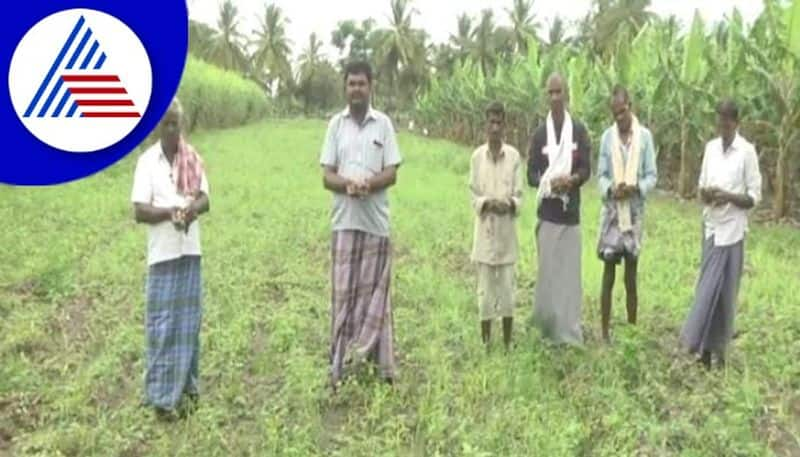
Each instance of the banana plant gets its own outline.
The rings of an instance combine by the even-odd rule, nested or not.
[[[792,159],[797,159],[800,145],[800,83],[797,78],[800,73],[800,0],[794,0],[783,14],[773,1],[765,1],[765,13],[772,30],[768,33],[764,33],[748,37],[740,36],[740,42],[747,52],[747,63],[750,70],[758,77],[760,82],[766,90],[759,93],[760,97],[766,96],[768,102],[762,111],[756,124],[771,133],[774,140],[776,156],[774,177],[772,181],[773,195],[773,215],[777,220],[788,216],[789,206],[789,170]],[[763,50],[769,48],[769,54]]]
[[[506,105],[508,139],[523,151],[532,130],[546,111],[545,80],[550,71],[562,71],[569,80],[572,111],[582,119],[595,137],[608,124],[608,99],[611,87],[618,83],[626,85],[633,97],[638,115],[654,133],[664,183],[671,182],[682,196],[690,196],[693,192],[699,155],[712,130],[715,104],[720,97],[735,97],[742,106],[745,119],[742,130],[756,141],[767,180],[775,197],[773,209],[778,218],[787,214],[791,164],[799,160],[800,124],[800,0],[793,0],[785,9],[786,2],[765,0],[765,9],[752,26],[746,26],[739,11],[735,10],[709,36],[702,18],[696,12],[687,35],[681,36],[675,18],[655,19],[636,32],[619,32],[613,53],[604,59],[594,55],[588,45],[548,46],[546,54],[536,45],[499,63],[495,71],[484,73],[475,61],[468,59],[455,67],[449,78],[434,78],[429,87],[418,92],[417,117],[433,134],[470,144],[483,140],[484,120],[483,109],[490,100],[498,99]]]
[[[691,115],[698,112],[696,105],[692,106],[696,101],[694,90],[701,82],[705,78],[708,66],[703,58],[706,39],[703,19],[696,10],[689,34],[685,40],[682,70],[678,81],[683,90],[678,91],[678,99],[680,122],[680,165],[678,177],[678,193],[683,197],[689,197],[692,189],[691,181],[692,173],[689,154],[690,153]]]

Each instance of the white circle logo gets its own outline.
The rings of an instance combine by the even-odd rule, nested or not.
[[[17,115],[28,130],[41,141],[55,148],[71,152],[92,152],[111,146],[126,137],[138,124],[147,109],[152,89],[152,71],[147,53],[139,38],[128,26],[113,16],[92,9],[69,9],[51,15],[43,19],[27,32],[17,46],[11,61],[8,79],[10,95]]]

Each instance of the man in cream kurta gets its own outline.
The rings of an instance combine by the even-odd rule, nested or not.
[[[482,340],[489,348],[492,320],[502,316],[505,348],[510,347],[513,317],[515,283],[514,279],[518,248],[516,221],[520,209],[522,193],[522,175],[520,154],[515,148],[502,142],[505,114],[502,104],[492,103],[486,111],[488,142],[475,150],[472,156],[470,186],[475,217],[474,239],[471,260],[477,265],[478,281],[478,300]]]

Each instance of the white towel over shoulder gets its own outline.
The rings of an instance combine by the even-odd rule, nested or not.
[[[548,167],[541,178],[537,194],[537,199],[539,203],[544,198],[557,198],[561,199],[565,210],[569,202],[569,196],[566,194],[555,194],[552,190],[552,180],[556,178],[570,175],[572,170],[573,160],[572,152],[575,146],[573,143],[573,125],[569,112],[565,111],[565,116],[559,137],[561,141],[557,142],[556,137],[554,124],[551,111],[547,114],[546,125],[547,143],[542,152],[548,156]]]

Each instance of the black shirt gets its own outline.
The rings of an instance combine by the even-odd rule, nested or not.
[[[577,145],[577,149],[573,151],[572,174],[577,174],[580,178],[579,185],[569,192],[569,202],[564,212],[562,199],[554,198],[544,198],[538,207],[538,217],[542,220],[563,225],[578,225],[580,221],[580,188],[590,177],[591,160],[590,155],[591,148],[587,130],[581,122],[573,119],[573,140]],[[547,143],[547,137],[546,124],[542,124],[536,130],[533,136],[528,156],[528,182],[530,186],[538,187],[542,176],[545,172],[549,164],[549,158],[541,151]],[[560,131],[555,134],[560,136]]]

